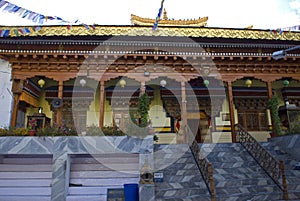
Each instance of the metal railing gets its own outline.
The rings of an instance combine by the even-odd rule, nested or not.
[[[286,179],[283,161],[278,161],[263,147],[261,145],[257,140],[240,125],[236,125],[235,128],[237,136],[237,142],[241,143],[245,148],[266,172],[280,188],[283,192],[283,199],[288,200],[288,195]],[[281,177],[282,181],[280,183],[280,179]]]
[[[197,142],[193,134],[189,128],[187,126],[186,132],[187,142],[193,155],[195,159],[201,174],[208,188],[211,198],[212,201],[216,201],[215,187],[214,183],[213,174],[213,168],[211,163],[205,158],[205,154],[201,150],[199,147]]]

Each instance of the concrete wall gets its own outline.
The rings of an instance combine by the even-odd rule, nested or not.
[[[0,111],[0,128],[3,127],[8,127],[10,123],[10,119],[12,106],[12,99],[13,101],[11,90],[12,86],[11,77],[11,69],[9,64],[7,61],[3,60],[0,59],[0,100],[1,104]]]

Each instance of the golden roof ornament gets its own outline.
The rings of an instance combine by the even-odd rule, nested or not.
[[[163,16],[161,20],[159,20],[159,26],[167,26],[186,27],[204,27],[207,25],[208,17],[204,17],[196,19],[183,19],[185,20],[178,19],[180,20],[170,19],[168,18],[166,9],[164,9]],[[131,15],[131,21],[133,25],[146,26],[153,26],[156,20],[155,19],[145,18],[132,14]]]
[[[163,20],[168,20],[166,9],[164,9],[163,16]]]

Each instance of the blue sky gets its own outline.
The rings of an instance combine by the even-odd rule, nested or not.
[[[209,17],[208,24],[209,27],[243,28],[252,25],[258,29],[274,29],[300,25],[299,11],[300,5],[300,0],[252,0],[250,1],[242,0],[165,0],[164,7],[167,10],[169,18],[180,19],[192,19],[207,16]],[[82,1],[68,0],[5,0],[11,3],[32,11],[45,15],[54,16],[58,16],[67,21],[74,22],[77,20],[87,24],[114,25],[127,25],[131,24],[130,19],[130,14],[135,14],[143,17],[156,18],[162,0],[109,0],[105,1],[101,0],[86,0]],[[36,25],[36,23],[20,17],[16,14],[7,12],[0,9],[0,25]],[[43,25],[52,24],[60,24],[61,21],[49,21]]]

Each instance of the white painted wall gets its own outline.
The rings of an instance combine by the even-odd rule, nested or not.
[[[7,61],[0,59],[0,127],[8,127],[10,123],[10,119],[12,106],[12,99],[13,101],[11,89],[12,88],[11,75],[11,69],[9,64]]]

